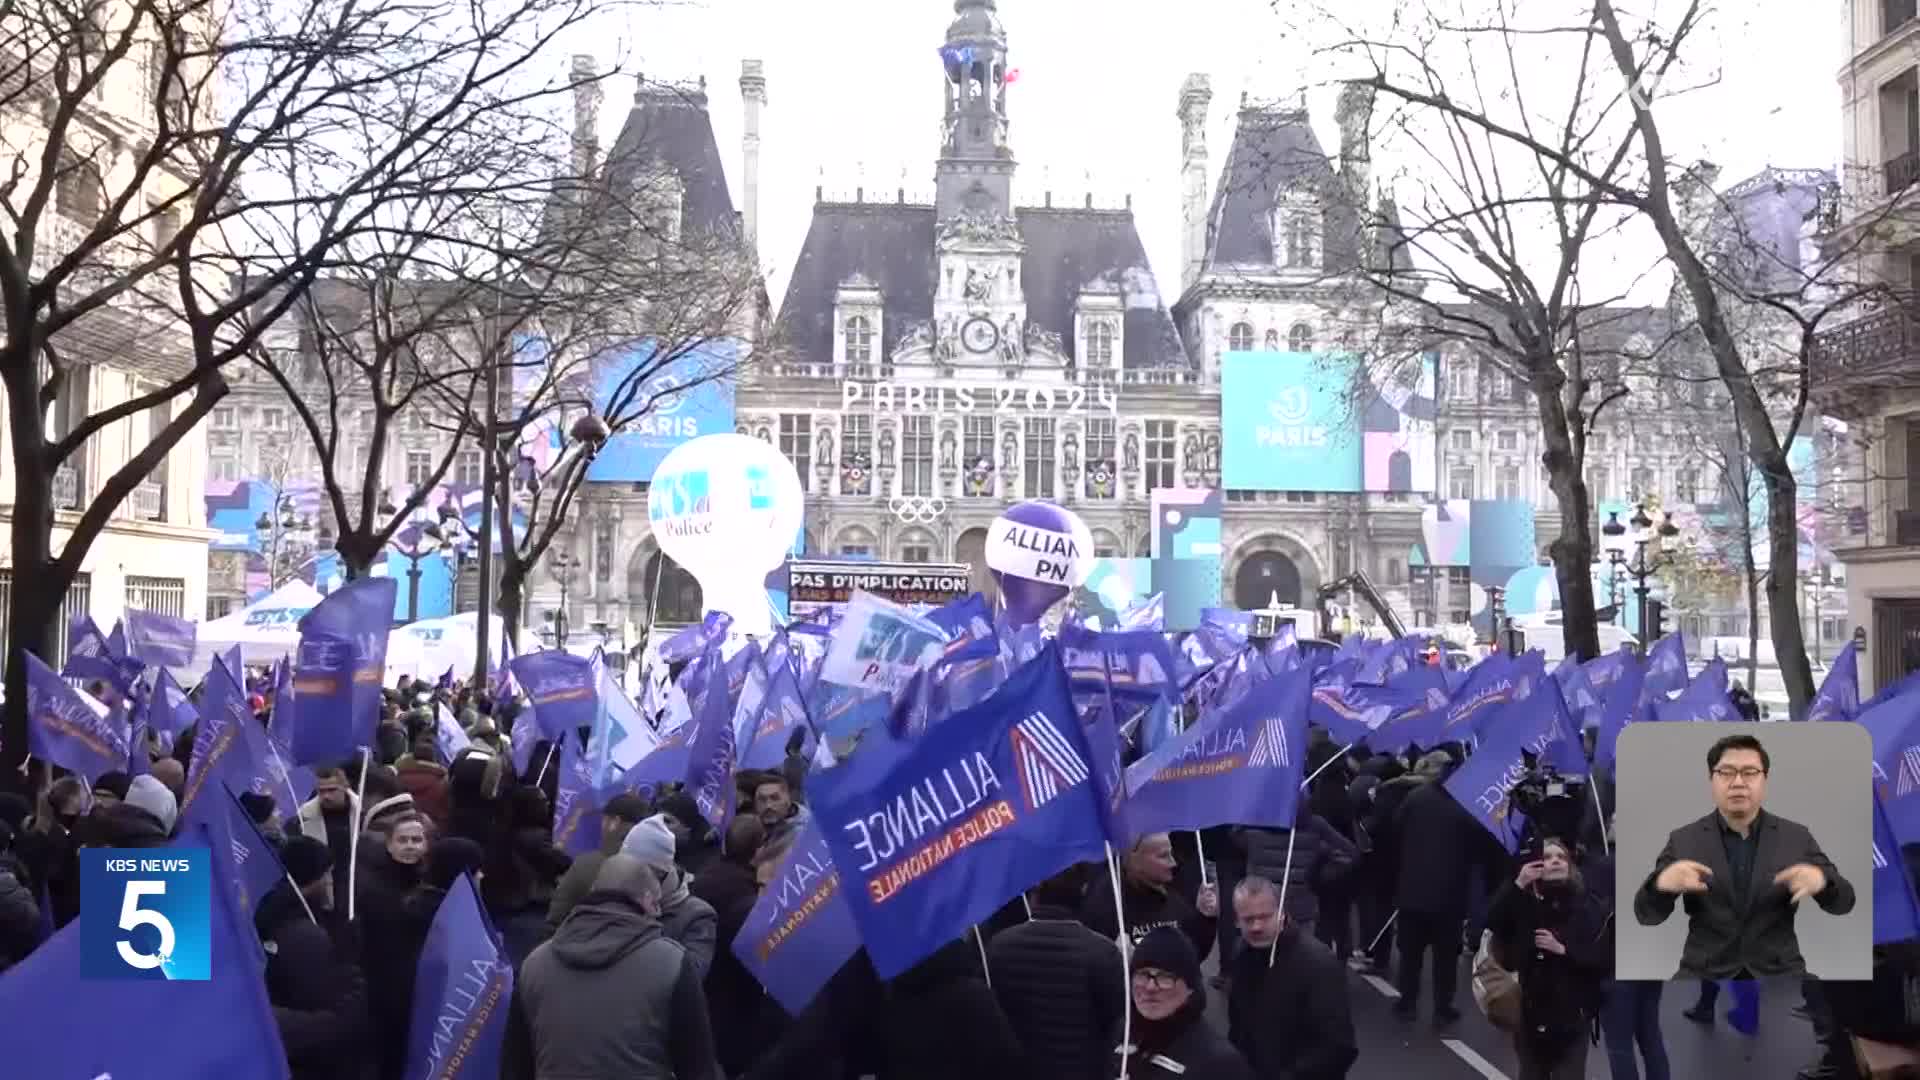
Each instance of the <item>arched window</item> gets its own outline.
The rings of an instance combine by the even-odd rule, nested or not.
[[[846,319],[845,330],[845,346],[846,362],[853,364],[871,364],[873,340],[871,324],[866,316],[856,315]]]
[[[1699,472],[1694,469],[1680,469],[1675,476],[1674,493],[1676,502],[1683,504],[1692,504],[1698,502],[1699,486]]]
[[[1313,329],[1305,323],[1294,324],[1288,334],[1289,349],[1294,352],[1310,352],[1313,347]]]
[[[1243,322],[1234,323],[1229,332],[1229,350],[1234,351],[1251,351],[1254,346],[1254,329],[1249,323]]]
[[[1101,320],[1089,324],[1087,332],[1087,341],[1088,351],[1087,362],[1090,367],[1101,368],[1111,367],[1114,359],[1114,335],[1111,325]]]

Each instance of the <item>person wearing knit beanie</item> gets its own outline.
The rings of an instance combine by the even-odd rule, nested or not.
[[[1206,998],[1199,957],[1186,934],[1171,926],[1150,930],[1133,948],[1129,962],[1132,1006],[1131,1041],[1116,1052],[1116,1065],[1124,1060],[1123,1080],[1153,1080],[1176,1076],[1186,1080],[1253,1080],[1255,1074],[1239,1051],[1203,1020]]]
[[[147,773],[130,780],[123,802],[151,815],[158,821],[165,832],[171,835],[177,816],[177,804],[172,792],[159,780]]]
[[[656,814],[638,823],[628,833],[620,852],[633,856],[648,865],[662,871],[673,867],[676,847],[674,835],[662,815]]]
[[[330,883],[333,860],[331,850],[326,843],[302,834],[297,834],[288,838],[281,852],[281,861],[290,879],[304,893],[324,883]]]

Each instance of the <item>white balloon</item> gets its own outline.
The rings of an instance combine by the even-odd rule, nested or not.
[[[771,610],[763,579],[787,558],[803,520],[804,492],[795,466],[770,443],[734,432],[699,437],[676,447],[658,464],[648,491],[649,520],[657,545],[700,583],[706,610],[726,612],[742,633],[765,633],[771,629]]]

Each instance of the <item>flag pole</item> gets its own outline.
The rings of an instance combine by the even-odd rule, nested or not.
[[[1343,747],[1303,780],[1300,786],[1300,790],[1305,790],[1308,785],[1330,766],[1344,757],[1346,753],[1358,745],[1359,741],[1357,740]]]
[[[1117,926],[1119,931],[1117,945],[1121,950],[1123,962],[1122,968],[1124,996],[1126,1002],[1121,1045],[1120,1077],[1126,1077],[1131,1048],[1133,1003],[1131,996],[1131,974],[1127,967],[1130,961],[1129,936],[1124,909],[1124,899],[1117,857],[1112,845],[1109,841],[1105,846],[1110,880],[1114,896]]]
[[[355,900],[357,869],[357,848],[365,823],[361,818],[363,811],[366,780],[370,765],[370,747],[362,746],[360,773],[354,803],[352,810],[354,823],[349,842],[349,861],[347,915],[349,924],[355,919]]]
[[[989,989],[992,988],[990,965],[983,937],[980,932],[978,924],[972,926],[972,934],[977,946],[982,964],[983,975]]]
[[[1603,846],[1603,853],[1610,857],[1610,843],[1607,836],[1607,825],[1604,811],[1599,797],[1597,784],[1594,777],[1590,775],[1588,785],[1596,811],[1596,817]]]
[[[1285,910],[1284,906],[1289,884],[1297,834],[1298,816],[1296,812],[1294,827],[1290,827],[1287,851],[1283,868],[1283,876],[1279,886],[1279,895],[1277,916],[1281,921],[1281,925],[1269,947],[1268,965],[1270,970],[1274,965],[1277,954],[1277,945],[1280,934],[1285,928]]]

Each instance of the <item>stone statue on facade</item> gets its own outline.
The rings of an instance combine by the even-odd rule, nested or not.
[[[943,432],[941,440],[941,468],[946,469],[953,469],[957,467],[957,441],[954,433],[950,430]]]
[[[896,463],[894,453],[895,445],[892,427],[881,427],[878,438],[878,460],[880,469],[883,475],[890,473]]]
[[[817,460],[824,463],[833,461],[834,442],[832,432],[830,428],[823,426],[817,430],[815,438],[815,452]]]
[[[1123,458],[1124,472],[1130,476],[1139,472],[1140,464],[1139,436],[1137,431],[1130,430],[1125,435],[1123,447]]]
[[[1018,445],[1016,436],[1013,430],[1009,429],[1003,433],[1002,448],[1002,474],[1008,478],[1008,484],[1011,485],[1013,477],[1017,475],[1018,465]]]
[[[990,302],[995,284],[1000,274],[999,267],[989,267],[983,272],[979,266],[969,266],[963,287],[963,297],[972,305],[983,307]]]

